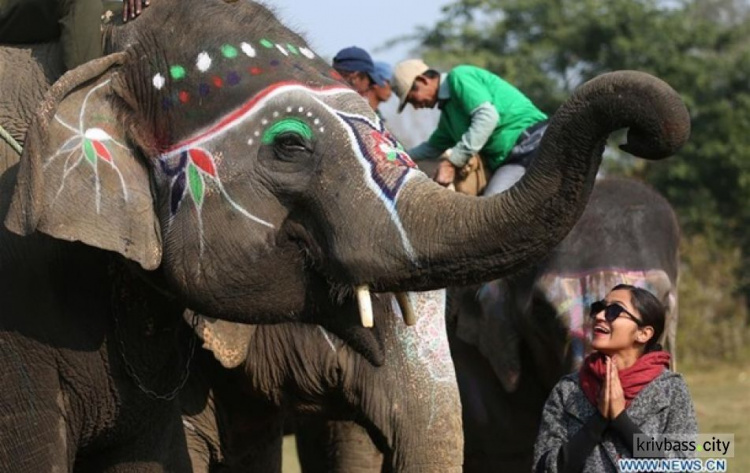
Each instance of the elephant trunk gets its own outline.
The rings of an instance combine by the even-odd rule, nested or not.
[[[388,299],[394,316],[375,324],[375,330],[382,332],[387,360],[383,367],[372,370],[374,382],[368,386],[354,387],[354,380],[344,376],[344,392],[352,395],[351,403],[362,407],[373,437],[383,452],[387,471],[418,473],[462,472],[463,456],[463,440],[460,398],[445,327],[445,290],[405,294],[417,315],[414,327],[404,325],[395,296],[388,294],[375,296],[378,306]]]
[[[623,150],[646,159],[656,160],[670,156],[686,142],[690,129],[689,113],[677,93],[666,83],[648,74],[632,71],[619,71],[600,76],[581,86],[554,116],[541,144],[539,155],[521,180],[511,189],[495,196],[477,198],[451,192],[425,179],[414,179],[403,189],[398,202],[397,211],[413,248],[412,262],[402,272],[388,267],[380,277],[372,276],[376,290],[418,290],[485,281],[504,276],[532,263],[546,254],[565,237],[582,213],[592,189],[606,140],[611,132],[629,126],[628,143],[621,146]]]

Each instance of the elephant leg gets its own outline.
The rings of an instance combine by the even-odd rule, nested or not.
[[[548,393],[536,379],[532,379],[528,373],[522,371],[516,391],[507,393],[490,364],[477,348],[451,335],[449,339],[460,392],[464,433],[464,473],[493,473],[499,471],[531,471],[533,447],[543,405]],[[521,363],[528,360],[530,356],[527,351],[521,351]]]
[[[12,338],[0,338],[0,411],[0,471],[21,473],[68,472],[72,467],[74,452],[69,426],[66,421],[69,417],[65,411],[64,397],[60,385],[55,363],[27,363],[21,356],[28,353],[27,346],[22,350],[17,350]]]
[[[211,465],[216,455],[214,452],[213,443],[208,440],[205,435],[200,432],[191,419],[184,419],[183,422],[185,429],[186,439],[193,473],[209,473]]]
[[[383,455],[374,444],[365,428],[351,421],[330,421],[320,417],[306,417],[297,423],[296,437],[299,459],[303,473],[381,473],[383,466]]]
[[[144,427],[126,438],[116,439],[111,448],[98,449],[95,455],[82,454],[76,461],[75,473],[147,473],[188,472],[192,471],[181,417],[175,402],[164,406],[164,401],[160,401],[161,409],[153,409],[144,414],[135,414],[141,416],[140,425]]]

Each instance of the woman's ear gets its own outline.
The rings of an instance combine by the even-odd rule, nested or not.
[[[639,327],[636,337],[636,340],[640,343],[645,345],[648,341],[652,339],[654,335],[654,331],[653,327],[649,326]]]

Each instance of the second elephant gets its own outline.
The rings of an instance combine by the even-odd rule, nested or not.
[[[364,426],[383,454],[382,459],[376,450],[349,448],[336,452],[319,452],[336,461],[326,462],[325,472],[380,471],[380,462],[384,461],[384,471],[411,472],[461,472],[462,465],[461,407],[445,329],[444,309],[445,291],[409,294],[417,316],[416,326],[408,327],[402,322],[394,296],[390,294],[377,295],[373,299],[377,321],[374,332],[386,355],[384,366],[376,367],[334,335],[319,326],[296,324],[250,326],[203,318],[196,328],[206,346],[223,366],[203,353],[193,371],[194,376],[180,397],[194,472],[223,471],[280,471],[282,427],[285,415],[293,411],[355,421]]]

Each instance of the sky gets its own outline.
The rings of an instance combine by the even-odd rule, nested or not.
[[[450,2],[446,0],[379,0],[375,2],[366,2],[355,0],[264,0],[265,3],[273,7],[282,21],[288,26],[304,35],[318,54],[330,59],[342,48],[354,45],[359,46],[371,52],[375,60],[382,60],[394,64],[401,60],[409,58],[409,45],[404,45],[376,53],[372,52],[390,39],[414,32],[419,25],[426,26],[434,25],[440,15],[441,7]]]
[[[377,50],[389,40],[415,32],[418,26],[432,27],[441,16],[441,7],[453,2],[449,0],[379,0],[375,2],[365,2],[357,0],[262,0],[266,4],[271,6],[284,24],[304,36],[313,50],[322,57],[330,61],[340,49],[350,46],[359,46],[370,52],[374,60],[384,61],[393,65],[402,60],[414,57],[411,51],[415,44],[403,44],[381,51]],[[407,106],[402,115],[397,113],[397,100],[393,96],[389,102],[381,106],[381,111],[386,119],[386,124],[407,147],[412,146],[427,138],[436,125],[438,116],[436,111],[415,111]]]

